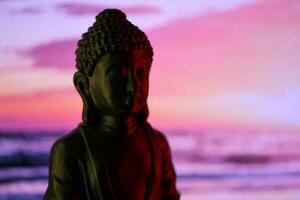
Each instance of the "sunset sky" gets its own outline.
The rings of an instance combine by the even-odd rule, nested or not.
[[[69,129],[76,126],[81,119],[81,100],[74,88],[72,78],[75,71],[74,53],[77,41],[93,22],[96,14],[106,8],[119,8],[127,14],[128,19],[145,31],[154,47],[154,62],[151,70],[149,103],[150,111],[150,122],[158,126],[175,127],[183,127],[240,125],[253,127],[260,126],[300,129],[300,0],[212,0],[190,1],[168,0],[143,1],[133,0],[124,1],[110,0],[101,1],[91,0],[53,0],[49,1],[27,0],[0,0],[0,25],[1,29],[0,38],[0,129],[18,130],[45,129],[49,130],[60,129]]]

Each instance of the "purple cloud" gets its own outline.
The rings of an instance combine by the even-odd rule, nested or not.
[[[9,3],[19,1],[19,2],[22,1],[27,1],[25,0],[0,0],[0,3],[7,3],[5,2]]]
[[[134,7],[129,7],[119,8],[122,10],[127,14],[136,14],[153,13],[159,13],[160,11],[161,10],[155,7],[145,6],[132,6]]]
[[[9,0],[0,0],[0,3],[7,2],[11,1]]]
[[[39,14],[43,12],[44,11],[40,8],[34,7],[27,7],[25,8],[24,8],[16,10],[13,10],[9,13],[14,14]]]
[[[80,16],[83,15],[95,15],[105,8],[109,8],[110,6],[93,5],[89,4],[71,3],[62,3],[64,4],[59,4],[55,7],[58,11],[62,11],[70,15]],[[145,6],[133,6],[131,7],[117,7],[126,13],[127,14],[136,14],[153,13],[157,13],[161,10],[155,7]]]
[[[66,40],[62,41],[55,41],[44,44],[39,45],[26,50],[22,50],[21,54],[32,59],[34,64],[33,63],[34,67],[54,67],[64,69],[71,69],[75,68],[75,51],[77,44],[77,40]]]

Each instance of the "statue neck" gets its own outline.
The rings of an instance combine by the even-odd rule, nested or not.
[[[97,120],[96,119],[93,126],[97,129],[95,130],[104,131],[108,133],[117,133],[129,135],[134,133],[140,123],[136,115],[123,116],[117,117],[109,115],[104,114],[98,115]]]

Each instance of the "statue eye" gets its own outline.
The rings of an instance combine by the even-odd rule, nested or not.
[[[147,71],[148,71],[145,67],[142,67],[138,68],[136,72],[136,76],[140,79],[142,79],[146,76],[144,75],[147,75]]]
[[[137,70],[137,76],[139,77],[143,77],[144,73],[143,68],[142,70],[141,68]]]
[[[108,80],[113,80],[118,79],[116,78],[121,75],[118,74],[120,73],[116,68],[112,67],[108,69],[105,74]]]
[[[109,78],[113,77],[115,75],[115,71],[111,69],[106,72],[106,76]]]

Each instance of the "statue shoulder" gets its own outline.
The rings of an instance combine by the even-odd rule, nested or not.
[[[82,181],[82,170],[80,166],[80,163],[83,157],[83,155],[80,150],[80,146],[82,146],[80,140],[80,132],[78,128],[73,130],[57,139],[52,146],[50,155],[49,172],[49,183],[47,191],[45,195],[44,199],[71,199],[71,197],[77,195],[80,190]]]
[[[152,132],[153,138],[163,152],[169,152],[170,150],[170,148],[168,140],[164,133],[156,129],[151,127],[153,131]]]
[[[80,134],[80,127],[78,127],[63,135],[56,140],[52,146],[51,151],[52,154],[56,152],[63,152],[67,154],[77,154],[80,152],[83,145],[82,138]]]

